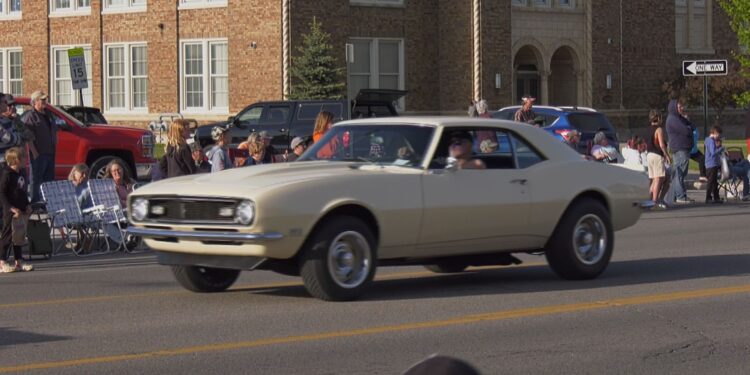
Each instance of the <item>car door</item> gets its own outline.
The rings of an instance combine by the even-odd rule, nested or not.
[[[486,252],[524,248],[532,242],[524,230],[528,224],[531,198],[529,194],[527,171],[518,167],[511,134],[505,131],[493,130],[495,137],[487,137],[487,130],[480,130],[480,135],[474,130],[469,130],[476,143],[488,142],[496,145],[482,150],[472,157],[484,161],[488,169],[470,169],[447,170],[438,159],[446,157],[450,134],[457,129],[445,129],[434,159],[423,177],[424,220],[419,240],[418,252],[425,256],[439,256]]]
[[[289,135],[289,122],[291,114],[291,105],[288,103],[274,103],[266,105],[257,127],[257,131],[266,131],[272,139],[271,144],[276,149],[277,153],[282,153],[287,149],[290,142]]]
[[[264,112],[265,104],[256,104],[246,108],[242,111],[232,120],[239,125],[231,128],[230,132],[232,145],[236,145],[245,141],[251,132],[259,131],[259,124]],[[210,143],[214,143],[212,139]]]

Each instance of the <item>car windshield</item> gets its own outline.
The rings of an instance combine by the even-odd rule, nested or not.
[[[334,126],[325,136],[313,145],[302,155],[299,161],[321,160],[342,161],[359,161],[393,165],[417,167],[421,165],[426,153],[434,132],[434,127],[415,125],[364,125],[344,126]]]

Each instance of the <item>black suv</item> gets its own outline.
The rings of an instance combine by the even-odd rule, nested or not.
[[[337,122],[353,118],[378,117],[392,117],[398,115],[393,103],[405,95],[406,91],[396,90],[362,89],[350,107],[345,100],[272,101],[255,103],[243,109],[235,116],[229,117],[228,121],[201,126],[195,131],[194,138],[203,148],[214,143],[211,137],[211,129],[216,126],[223,126],[232,125],[230,129],[231,143],[235,145],[245,141],[251,132],[266,131],[272,138],[271,143],[278,153],[282,153],[289,148],[291,140],[296,137],[301,137],[307,140],[311,139],[316,118],[321,111],[327,111],[332,113]]]

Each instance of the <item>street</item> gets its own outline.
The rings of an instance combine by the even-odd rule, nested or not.
[[[0,373],[31,371],[59,374],[151,373],[168,374],[201,373],[294,374],[398,374],[435,352],[467,360],[485,374],[512,373],[700,373],[743,374],[750,369],[750,263],[745,225],[750,219],[750,205],[735,203],[721,206],[695,206],[645,214],[636,226],[617,234],[613,262],[598,280],[575,282],[560,280],[549,270],[543,257],[527,255],[522,266],[481,268],[455,275],[437,275],[416,267],[379,269],[376,282],[361,301],[331,304],[309,297],[299,280],[262,271],[244,273],[230,292],[208,295],[181,290],[167,268],[155,264],[153,254],[86,258],[60,257],[48,262],[36,262],[37,271],[0,276]]]

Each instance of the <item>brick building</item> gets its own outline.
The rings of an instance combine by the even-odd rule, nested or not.
[[[84,103],[102,108],[107,116],[114,121],[144,124],[162,112],[178,112],[199,120],[221,119],[256,101],[280,99],[292,88],[288,68],[313,16],[321,21],[343,66],[347,66],[347,80],[350,94],[363,87],[407,89],[409,93],[400,106],[407,113],[463,113],[472,98],[486,98],[494,108],[516,103],[523,94],[537,95],[541,103],[586,105],[608,111],[619,124],[626,125],[661,99],[660,82],[674,75],[683,58],[729,58],[737,43],[716,0],[225,0],[0,0],[0,74],[1,90],[26,95],[37,89],[47,89],[54,103],[74,104],[78,96],[71,90],[66,51],[71,46],[85,47],[91,87],[84,92]],[[345,63],[346,44],[353,46],[354,63]]]

